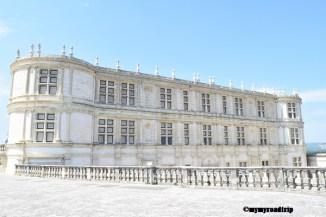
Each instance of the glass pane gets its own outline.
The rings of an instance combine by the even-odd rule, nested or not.
[[[134,133],[134,128],[130,128],[129,130],[129,134],[134,134],[135,132]]]
[[[172,137],[168,137],[168,144],[171,145],[172,145]]]
[[[171,89],[167,89],[167,93],[171,93]]]
[[[134,98],[130,98],[129,101],[129,105],[135,105],[135,99]]]
[[[134,84],[129,84],[129,89],[134,89]]]
[[[36,141],[39,142],[43,142],[44,132],[36,132]]]
[[[113,125],[113,120],[112,119],[108,119],[107,121],[107,125]]]
[[[127,120],[121,120],[121,125],[123,126],[127,126]]]
[[[106,81],[104,80],[100,80],[100,85],[106,85]]]
[[[50,70],[50,75],[57,75],[58,73],[58,71],[56,70]]]
[[[100,93],[104,93],[105,95],[106,91],[106,88],[104,87],[100,87]]]
[[[107,138],[107,143],[109,144],[113,144],[113,136],[112,135],[108,135]]]
[[[47,90],[47,89],[46,85],[40,85],[39,88],[39,94],[45,94]]]
[[[112,81],[108,81],[108,86],[114,86],[114,82]]]
[[[167,128],[172,128],[172,123],[167,123]]]
[[[99,125],[105,125],[105,119],[99,119]]]
[[[129,121],[129,126],[134,126],[135,125],[135,121]]]
[[[57,90],[57,87],[55,86],[50,86],[49,89],[49,94],[56,94]]]
[[[104,144],[105,143],[104,139],[105,139],[104,135],[100,135],[99,134],[98,139],[99,144]]]
[[[113,133],[113,128],[112,127],[108,127],[107,129],[107,133]]]
[[[49,122],[51,123],[47,123],[47,129],[54,129],[54,123],[52,122],[53,123]]]
[[[42,77],[44,76],[40,77],[40,78],[39,82],[42,83],[47,83],[47,77]]]
[[[129,136],[129,144],[134,144],[134,136]]]
[[[45,118],[45,114],[43,113],[38,113],[37,116],[37,120],[44,120]]]
[[[100,98],[99,99],[101,103],[106,103],[106,96],[104,95],[100,95]]]
[[[123,94],[121,95],[127,95],[127,89],[122,89],[121,93]]]
[[[122,83],[122,88],[127,88],[127,83]]]
[[[114,94],[114,89],[112,88],[108,88],[108,93],[110,94]]]
[[[46,69],[41,69],[40,72],[41,75],[47,75],[48,74],[48,70]]]
[[[105,133],[105,127],[99,127],[99,128],[98,132],[101,133]]]
[[[166,144],[166,137],[161,137],[161,144],[164,145]]]
[[[46,142],[52,142],[53,141],[54,133],[52,132],[47,132],[46,135]]]
[[[127,142],[127,136],[121,136],[121,142],[122,144],[126,144]]]
[[[129,90],[129,96],[134,96],[134,90]]]
[[[47,114],[47,120],[54,120],[55,119],[55,115],[53,114]]]
[[[160,93],[163,94],[165,93],[165,89],[164,88],[160,88]]]
[[[112,96],[108,96],[108,103],[113,104],[114,102],[114,97]]]
[[[57,77],[50,77],[50,83],[57,83]]]
[[[37,123],[37,129],[44,129],[44,123]]]
[[[122,97],[121,102],[122,105],[127,105],[127,97]]]
[[[121,133],[123,134],[127,134],[127,128],[121,128]]]

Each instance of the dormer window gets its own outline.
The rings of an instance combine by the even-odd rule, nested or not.
[[[39,94],[43,94],[56,95],[57,91],[57,84],[58,74],[58,70],[49,69],[51,70],[45,69],[41,69],[39,75],[38,88]]]

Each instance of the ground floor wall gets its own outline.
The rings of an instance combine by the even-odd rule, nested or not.
[[[7,144],[7,173],[12,173],[15,164],[22,163],[34,164],[65,165],[131,166],[207,166],[227,166],[231,167],[248,166],[263,166],[263,161],[268,162],[268,166],[293,166],[293,158],[301,158],[302,166],[306,166],[306,156],[304,146],[294,146],[272,145],[267,146],[253,145],[242,146],[234,145],[219,145],[215,146],[201,145],[105,145],[83,144],[70,144],[56,143],[46,144],[32,143],[28,144],[23,143],[19,144]]]

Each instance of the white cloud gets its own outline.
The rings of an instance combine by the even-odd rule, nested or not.
[[[10,31],[10,28],[6,25],[4,23],[0,22],[0,38],[2,38],[6,36],[7,36]]]
[[[326,89],[319,89],[317,90],[313,90],[301,92],[300,94],[301,98],[302,96],[303,102],[326,102]]]

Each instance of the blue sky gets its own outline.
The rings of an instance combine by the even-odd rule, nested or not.
[[[230,79],[238,88],[242,81],[249,90],[254,83],[256,88],[276,88],[290,91],[297,90],[303,98],[303,116],[305,123],[305,142],[326,142],[326,32],[326,1],[303,1],[297,0],[267,1],[232,1],[203,0],[199,1],[173,0],[152,1],[146,0],[86,1],[27,1],[0,1],[0,120],[1,124],[0,143],[7,137],[8,121],[6,108],[10,86],[10,75],[9,66],[15,57],[16,50],[20,47],[22,56],[27,55],[31,44],[41,43],[44,54],[59,54],[63,45],[75,47],[75,56],[94,63],[96,56],[100,56],[100,65],[113,68],[118,58],[123,69],[134,70],[137,63],[141,64],[141,72],[153,73],[157,63],[162,75],[170,76],[172,69],[176,69],[177,77],[190,80],[194,72],[200,73],[201,81],[208,81],[208,76],[215,76],[218,84],[227,85]]]

